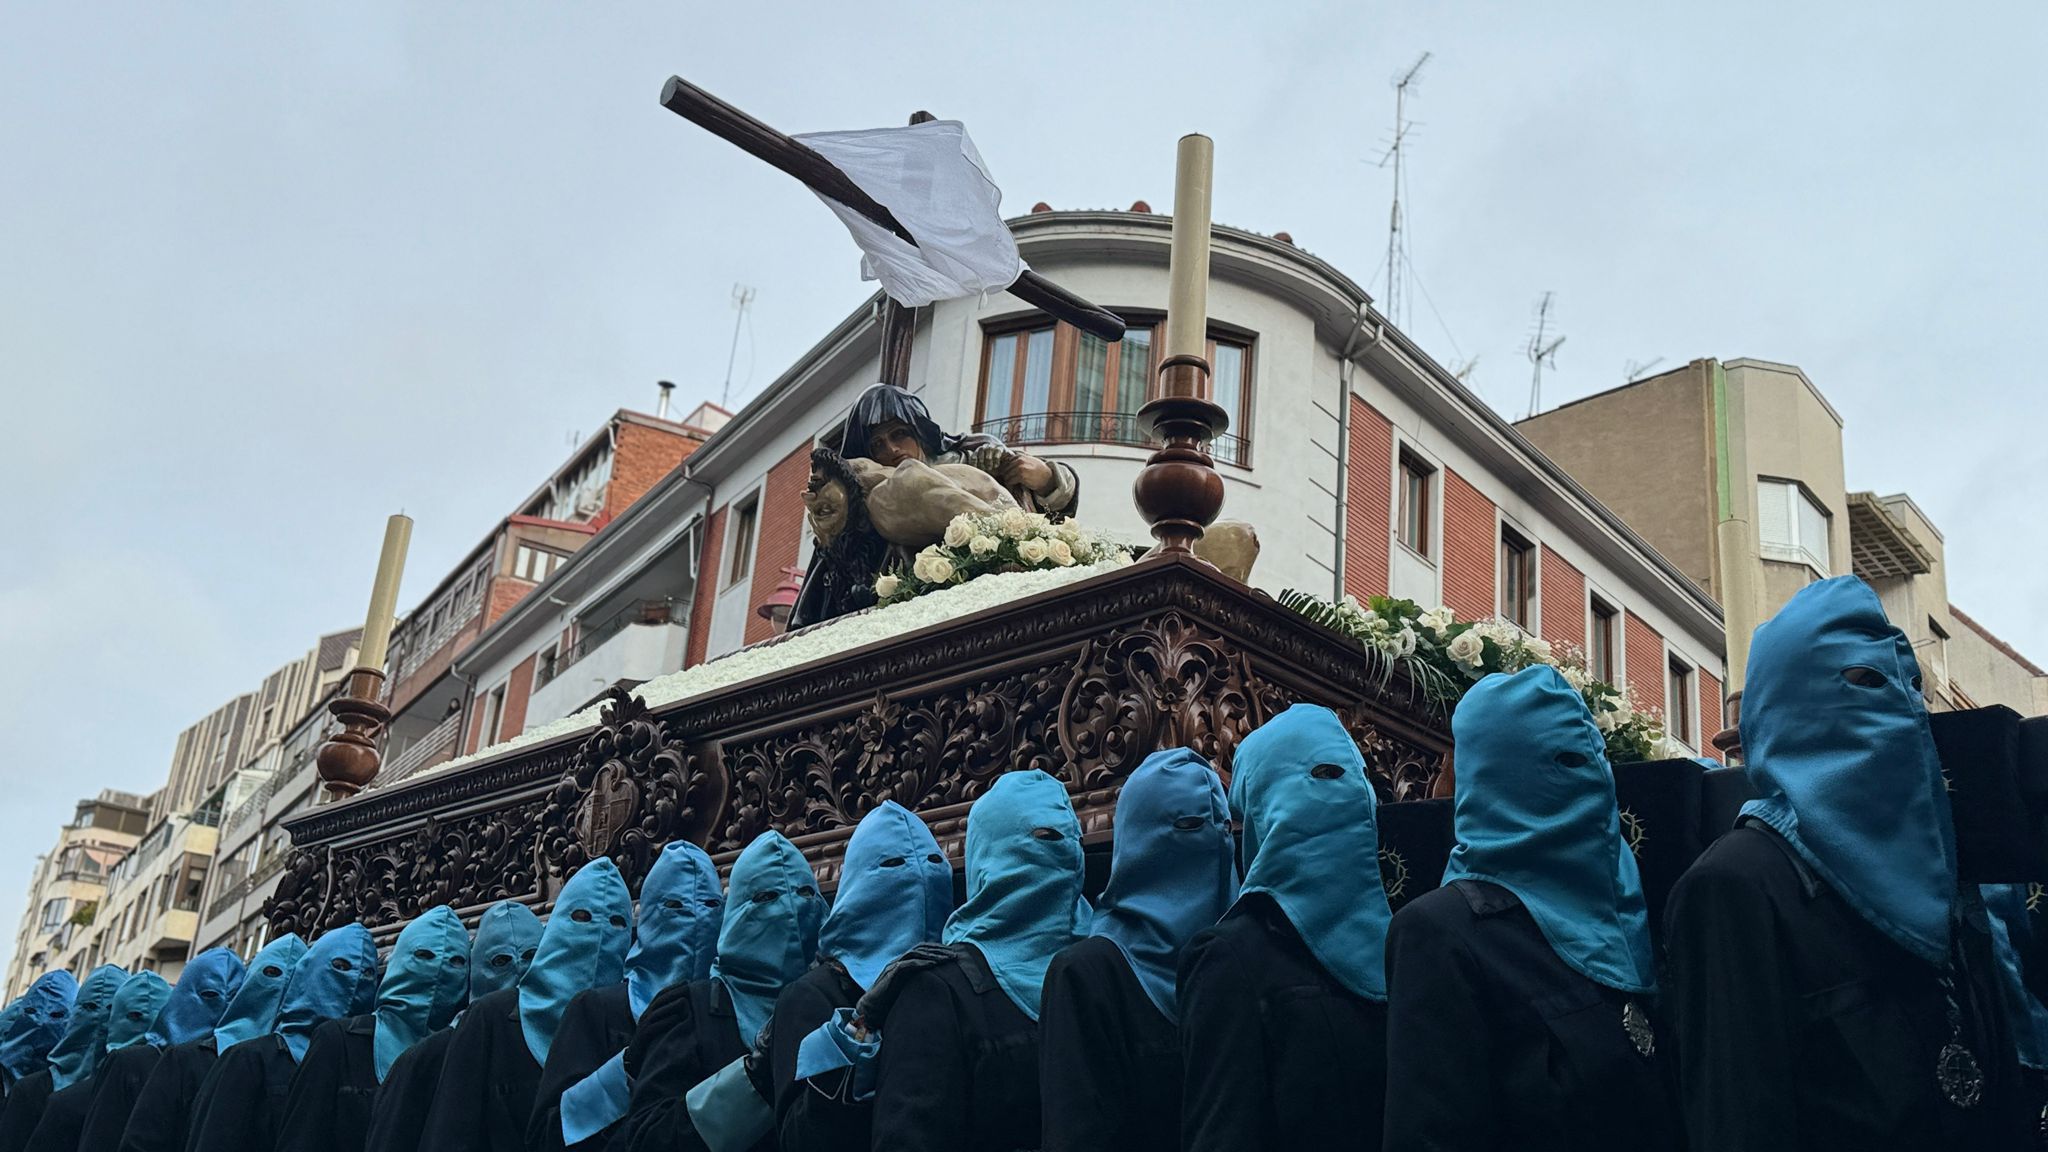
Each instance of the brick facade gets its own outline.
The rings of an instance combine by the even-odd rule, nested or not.
[[[706,657],[710,627],[719,583],[724,529],[728,508],[721,506],[712,513],[705,528],[696,589],[692,599],[684,667],[690,667],[702,663]]]
[[[770,468],[762,489],[757,520],[757,542],[749,596],[749,612],[745,627],[745,642],[751,644],[777,634],[777,625],[757,612],[786,577],[783,569],[797,565],[805,523],[805,507],[801,499],[810,477],[811,442],[803,443]]]
[[[1472,485],[1449,468],[1443,470],[1443,522],[1441,540],[1444,603],[1463,620],[1487,619],[1497,615],[1497,600],[1495,586],[1498,545],[1496,537],[1495,506]]]
[[[506,686],[506,697],[500,725],[501,739],[524,731],[528,701],[532,690],[537,657],[536,653],[529,656],[510,673]]]
[[[483,626],[488,627],[520,601],[536,586],[534,582],[511,576],[499,575],[491,581],[489,597],[485,605]],[[453,646],[458,652],[476,638],[472,636],[458,646]]]
[[[665,477],[702,444],[703,440],[679,429],[672,431],[647,426],[621,419],[617,426],[611,477],[606,490],[604,508],[594,522],[601,526],[625,510]]]
[[[1387,594],[1390,589],[1392,424],[1385,416],[1355,396],[1351,398],[1351,419],[1346,482],[1347,509],[1345,531],[1345,592],[1363,601],[1369,596]]]
[[[1539,635],[1554,646],[1567,645],[1583,654],[1586,633],[1585,606],[1585,580],[1582,573],[1547,546],[1542,546],[1540,558],[1539,591]]]
[[[1725,727],[1723,689],[1721,681],[1702,667],[1697,673],[1699,696],[1698,713],[1700,717],[1700,754],[1716,760],[1725,760],[1724,756],[1711,742],[1714,736]]]
[[[1624,637],[1625,655],[1625,675],[1632,702],[1637,709],[1652,709],[1661,716],[1665,712],[1667,675],[1664,643],[1660,634],[1634,613],[1625,611]]]

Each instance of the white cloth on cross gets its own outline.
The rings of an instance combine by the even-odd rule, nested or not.
[[[818,152],[885,208],[918,240],[916,246],[829,197],[819,196],[844,223],[863,252],[862,278],[879,281],[890,298],[907,307],[921,307],[938,300],[976,296],[1007,289],[1027,268],[1000,213],[1001,192],[991,178],[964,127],[959,121],[931,121],[911,126],[800,135],[794,138]]]

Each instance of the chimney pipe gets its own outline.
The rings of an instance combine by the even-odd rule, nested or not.
[[[664,380],[658,382],[658,387],[660,391],[656,414],[657,418],[664,419],[669,418],[671,395],[675,387],[674,383]]]

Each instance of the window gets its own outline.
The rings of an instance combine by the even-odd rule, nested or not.
[[[68,909],[68,899],[59,897],[46,901],[41,910],[41,931],[53,931],[64,923]]]
[[[1667,735],[1691,748],[1697,746],[1693,725],[1694,702],[1692,669],[1674,655],[1668,659],[1666,723]]]
[[[1432,512],[1433,508],[1432,485],[1435,470],[1404,449],[1399,456],[1399,473],[1396,500],[1396,540],[1424,559],[1431,557]]]
[[[502,684],[490,692],[487,698],[480,747],[490,746],[499,742],[507,686]]]
[[[759,504],[758,495],[750,498],[734,511],[731,538],[731,551],[726,582],[728,587],[738,584],[750,574]]]
[[[1588,671],[1594,679],[1612,685],[1617,685],[1619,675],[1616,656],[1619,612],[1596,595],[1589,599],[1589,635],[1587,651]]]
[[[1012,444],[1099,443],[1149,446],[1152,442],[1136,420],[1139,408],[1156,393],[1156,368],[1161,354],[1162,321],[1134,321],[1119,342],[1109,343],[1061,324],[1045,323],[993,331],[985,341],[977,429]],[[1231,427],[1211,445],[1216,460],[1248,468],[1253,360],[1251,343],[1241,338],[1216,333],[1205,348],[1211,367],[1211,398],[1228,412]]]
[[[516,549],[513,576],[537,583],[544,581],[566,557],[550,551],[521,543]]]
[[[1806,564],[1822,577],[1830,576],[1829,515],[1802,486],[1794,482],[1767,479],[1758,481],[1758,529],[1760,552],[1764,558]]]
[[[534,686],[536,690],[550,682],[557,676],[559,669],[559,645],[550,645],[537,656],[534,678]]]
[[[1532,544],[1509,526],[1502,525],[1500,539],[1500,612],[1502,617],[1526,631],[1533,631],[1533,610],[1536,592],[1536,552]]]

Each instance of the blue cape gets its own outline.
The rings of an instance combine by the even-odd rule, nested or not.
[[[952,868],[927,825],[895,801],[886,801],[861,819],[847,844],[837,891],[818,938],[821,955],[836,959],[860,988],[868,989],[887,965],[918,944],[938,941],[952,907]]]
[[[1951,911],[1958,888],[1950,802],[1918,685],[1920,671],[1905,635],[1888,622],[1876,593],[1853,575],[1808,584],[1754,633],[1743,694],[1740,726],[1748,776],[1759,796],[1741,810],[1777,831],[1803,860],[1867,922],[1915,956],[1941,967],[1948,963]]]
[[[513,900],[503,900],[487,909],[480,919],[471,950],[469,970],[469,999],[472,1003],[491,993],[516,986],[526,971],[536,951],[543,929],[538,917],[528,906]]]
[[[377,952],[369,930],[359,923],[351,923],[322,935],[308,948],[296,966],[279,1003],[274,1031],[283,1040],[295,1064],[303,1058],[316,1026],[327,1021],[367,1013],[374,1005],[378,977]]]
[[[623,878],[610,858],[600,857],[579,868],[558,895],[531,962],[518,984],[518,1007],[522,1032],[531,1056],[544,1068],[555,1033],[570,1000],[581,991],[612,986],[623,978],[625,956],[632,941],[632,899]]]
[[[784,987],[804,973],[815,956],[824,906],[808,861],[781,833],[767,831],[754,838],[733,865],[711,978],[722,982],[733,999],[743,1041],[751,1043],[770,1016],[775,998]]]
[[[78,993],[77,981],[68,970],[58,970],[39,977],[25,994],[11,1004],[4,1025],[0,1025],[0,1066],[11,1079],[19,1079],[42,1068],[52,1049],[68,1029],[72,1007]]]
[[[969,811],[965,851],[967,901],[949,917],[942,937],[946,944],[969,943],[978,949],[1006,994],[1031,1020],[1038,1020],[1044,976],[1053,956],[1087,932],[1091,915],[1082,895],[1084,860],[1079,826],[1064,784],[1041,770],[1004,772]]]
[[[2027,906],[2029,884],[1983,885],[1980,889],[1989,918],[2011,1025],[2021,1064],[2030,1069],[2048,1072],[2048,1009],[2027,989],[2023,969],[2023,952],[2031,942],[2035,928]]]
[[[201,953],[186,964],[147,1037],[147,1042],[158,1048],[187,1042],[211,1034],[245,981],[245,968],[239,957],[228,948],[213,948]]]
[[[171,996],[172,988],[158,973],[147,971],[130,976],[115,995],[112,1012],[109,1017],[105,1042],[109,1052],[147,1041],[153,1025]]]
[[[307,945],[294,933],[288,933],[268,943],[249,961],[240,990],[231,998],[220,1021],[213,1030],[216,1050],[222,1052],[237,1043],[273,1032],[279,1005],[297,966],[307,952]]]
[[[1227,802],[1221,781],[1206,759],[1189,748],[1153,752],[1126,780],[1116,802],[1111,870],[1108,883],[1097,903],[1091,934],[1107,938],[1118,946],[1148,998],[1170,1020],[1177,1020],[1176,974],[1181,949],[1194,934],[1216,923],[1238,896],[1238,878]]]
[[[1560,961],[1593,982],[1628,993],[1654,991],[1655,971],[1646,904],[1635,859],[1620,832],[1615,785],[1601,734],[1581,696],[1554,667],[1538,664],[1511,675],[1491,674],[1472,687],[1457,706],[1452,720],[1456,754],[1455,843],[1442,880],[1474,879],[1495,883],[1515,893]]]
[[[72,1005],[69,1028],[47,1057],[55,1091],[92,1075],[105,1049],[106,1034],[116,995],[128,976],[125,970],[113,965],[103,965],[89,973]]]
[[[635,937],[625,962],[631,1015],[637,1020],[655,996],[670,985],[688,983],[708,978],[716,945],[724,900],[718,871],[705,851],[693,843],[679,840],[666,844],[642,883]]]
[[[454,909],[442,904],[411,920],[397,937],[377,990],[373,1052],[377,1082],[382,1083],[392,1064],[408,1047],[449,1023],[464,1004],[468,991],[470,938]]]
[[[1391,912],[1379,871],[1375,796],[1359,749],[1333,711],[1316,705],[1296,704],[1246,736],[1235,749],[1229,796],[1232,813],[1242,822],[1245,871],[1242,894],[1265,892],[1279,907],[1317,960],[1339,984],[1362,998],[1385,1001],[1384,945]]]

